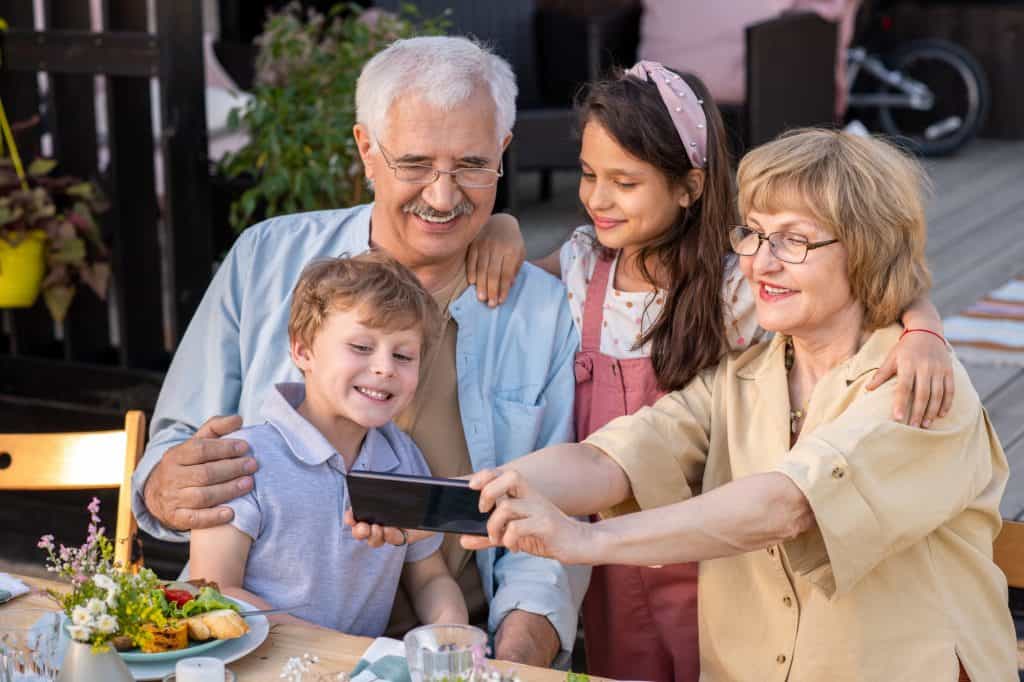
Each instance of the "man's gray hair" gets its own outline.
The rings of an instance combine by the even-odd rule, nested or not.
[[[363,68],[356,86],[356,120],[370,131],[372,137],[385,136],[389,109],[399,97],[411,95],[422,97],[429,103],[445,111],[450,111],[470,97],[477,87],[487,86],[495,104],[498,143],[510,133],[515,121],[515,102],[517,88],[511,67],[506,61],[475,41],[462,37],[438,36],[398,40],[372,58]]]

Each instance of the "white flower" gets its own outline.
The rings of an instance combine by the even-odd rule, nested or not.
[[[74,626],[86,626],[91,622],[92,617],[89,611],[86,607],[80,605],[75,607],[74,608],[71,615],[71,619]]]
[[[106,604],[109,609],[114,609],[117,604],[117,591],[112,591],[108,593],[106,599]]]
[[[86,607],[92,616],[99,616],[106,613],[106,604],[98,599],[94,598],[88,600]]]
[[[302,657],[290,657],[283,666],[279,677],[290,682],[301,682],[304,677],[304,673],[310,672],[312,666],[317,664],[319,661],[318,657],[312,656],[308,653],[304,653]]]
[[[97,620],[96,627],[100,633],[109,634],[116,632],[118,629],[118,621],[114,616],[107,614],[103,614]]]
[[[67,628],[70,636],[76,641],[87,642],[91,638],[92,631],[89,627],[77,625],[72,625]]]
[[[117,587],[116,583],[108,576],[104,574],[97,574],[93,576],[93,582],[98,588],[109,591],[116,591]]]

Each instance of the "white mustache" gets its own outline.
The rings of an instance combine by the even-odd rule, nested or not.
[[[424,219],[440,222],[447,222],[463,215],[468,215],[472,213],[474,209],[473,204],[464,199],[448,212],[444,213],[437,211],[421,200],[415,200],[402,207],[403,212],[413,214]]]

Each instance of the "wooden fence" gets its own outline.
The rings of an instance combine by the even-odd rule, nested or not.
[[[43,136],[48,134],[59,171],[98,180],[111,200],[112,209],[101,217],[101,227],[112,249],[112,303],[101,301],[86,287],[79,287],[63,328],[56,328],[41,301],[31,309],[2,311],[0,331],[0,430],[32,430],[116,427],[128,408],[151,409],[171,352],[194,311],[210,279],[214,257],[210,225],[210,201],[200,0],[103,0],[100,18],[91,15],[90,0],[0,0],[0,15],[11,27],[1,38],[0,94],[13,123],[41,116],[41,124],[21,131],[16,140],[26,161],[41,153]],[[103,140],[97,134],[97,99],[96,76],[104,77],[106,134]],[[158,113],[151,104],[151,84],[159,84]],[[158,186],[154,157],[162,158],[162,190]],[[40,89],[40,74],[44,74],[49,88]],[[160,123],[154,136],[154,116]]]

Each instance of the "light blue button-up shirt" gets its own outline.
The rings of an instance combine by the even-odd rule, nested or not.
[[[260,423],[260,406],[275,384],[303,380],[290,360],[287,329],[292,291],[305,264],[316,258],[358,254],[369,250],[371,204],[353,208],[283,216],[263,222],[243,232],[217,271],[174,355],[154,412],[147,448],[133,478],[133,510],[141,527],[160,539],[184,541],[188,535],[166,529],[147,511],[142,493],[146,479],[167,449],[186,440],[212,415],[240,414],[246,425]],[[450,311],[458,326],[456,348],[459,406],[473,469],[495,467],[541,447],[573,439],[574,354],[579,342],[560,281],[537,268],[525,263],[504,304],[493,310],[477,300],[472,286],[451,305]],[[555,561],[494,549],[477,553],[477,563],[490,605],[489,628],[493,634],[508,611],[518,609],[546,616],[558,632],[564,650],[570,651],[575,640],[577,612],[589,579],[589,568],[564,566]]]

